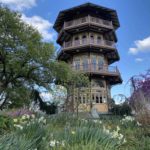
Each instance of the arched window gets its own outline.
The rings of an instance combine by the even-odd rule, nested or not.
[[[80,41],[78,36],[76,36],[74,42],[75,46],[76,46],[80,45]]]
[[[75,41],[79,40],[79,37],[77,35],[75,38]]]
[[[87,71],[88,69],[88,57],[84,56],[86,57],[83,57],[82,64],[83,66],[83,70]]]
[[[103,103],[102,98],[101,96],[100,99],[100,103]]]
[[[93,103],[95,101],[95,97],[93,93],[92,95],[92,97]]]
[[[91,69],[94,71],[96,71],[97,65],[97,61],[96,56],[92,56],[91,61]]]
[[[88,36],[84,35],[82,37],[82,44],[87,44],[87,37]]]
[[[86,103],[85,98],[83,95],[83,103]]]
[[[72,45],[72,41],[70,40],[65,42],[65,47],[71,47]]]
[[[100,96],[96,95],[96,103],[99,103],[99,97]]]
[[[98,59],[98,68],[99,70],[103,70],[104,68],[104,58],[100,56]]]
[[[79,102],[80,103],[82,103],[81,97],[80,95],[77,99]]]
[[[93,43],[94,43],[94,35],[92,33],[90,37],[90,42]]]
[[[98,36],[97,39],[97,44],[101,44],[102,41],[101,36]]]
[[[74,66],[75,70],[80,70],[80,58],[78,57],[74,59]]]

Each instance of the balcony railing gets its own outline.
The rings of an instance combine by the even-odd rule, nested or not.
[[[72,41],[64,42],[63,49],[76,48],[77,47],[89,45],[94,45],[99,47],[103,47],[115,49],[116,47],[115,43],[112,41],[97,39],[98,40],[94,39],[86,38],[87,39],[77,40]]]
[[[77,19],[65,22],[64,23],[64,29],[66,29],[82,25],[88,23],[94,24],[100,26],[108,28],[112,28],[111,29],[113,28],[112,21],[110,21],[98,18],[97,17],[87,16],[88,17],[84,17]]]
[[[94,64],[90,63],[92,64],[82,64],[84,65],[77,64],[72,66],[73,69],[77,71],[86,72],[90,72],[102,74],[114,74],[119,75],[120,74],[118,68],[116,66],[112,66],[102,65]]]

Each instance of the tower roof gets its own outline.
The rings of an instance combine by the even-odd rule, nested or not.
[[[120,25],[117,14],[116,10],[115,10],[108,8],[98,5],[91,3],[87,3],[77,6],[64,10],[60,11],[54,25],[54,29],[57,31],[61,30],[60,29],[60,26],[62,26],[65,19],[70,17],[74,17],[72,16],[79,14],[77,13],[81,14],[81,13],[89,10],[90,12],[94,12],[96,14],[101,14],[106,17],[110,19],[111,20],[113,24],[115,29],[117,29]]]

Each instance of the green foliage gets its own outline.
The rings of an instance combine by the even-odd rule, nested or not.
[[[55,49],[52,43],[47,43],[42,41],[41,35],[32,27],[26,24],[20,19],[21,15],[15,12],[13,12],[7,8],[0,6],[0,17],[1,15],[0,24],[0,82],[0,101],[2,102],[1,109],[5,106],[9,105],[10,108],[24,106],[22,105],[27,105],[31,102],[32,98],[32,91],[36,85],[41,86],[47,89],[50,89],[50,83],[53,83],[55,79],[58,79],[65,82],[67,80],[72,78],[72,72],[70,68],[63,62],[56,62],[54,52]]]
[[[1,132],[10,130],[13,126],[13,122],[11,118],[9,117],[0,115],[0,135],[1,133]]]
[[[117,105],[113,105],[112,110],[111,108],[111,112],[115,115],[122,115],[120,116],[127,115],[131,115],[131,108],[127,102],[122,103],[124,104]]]
[[[55,67],[57,75],[57,82],[65,86],[66,88],[70,88],[72,86],[76,87],[80,87],[87,86],[89,84],[89,80],[88,75],[87,77],[84,73],[78,72],[76,71],[71,69],[70,66],[66,66],[66,64],[62,62],[61,64],[57,66],[57,68]],[[62,73],[64,74],[61,74]]]
[[[35,125],[30,125],[30,127],[25,128],[21,131],[16,131],[15,133],[4,135],[4,136],[0,138],[1,143],[0,148],[1,150],[3,149],[8,150],[12,149],[10,150],[17,150],[15,149],[23,150],[27,150],[31,149],[31,150],[35,148],[39,148],[40,142],[42,139],[42,137],[44,133],[44,129],[37,124],[33,124]]]
[[[53,57],[54,48],[52,44],[41,42],[41,37],[39,33],[34,29],[30,26],[24,23],[20,18],[20,14],[15,12],[11,12],[8,8],[4,8],[0,6],[0,17],[1,15],[0,24],[1,27],[0,32],[0,84],[1,86],[0,91],[0,95],[5,92],[5,99],[11,100],[12,104],[18,107],[22,104],[29,103],[29,96],[31,92],[31,88],[36,84],[40,86],[45,86],[46,83],[51,82],[50,69],[51,60]]]

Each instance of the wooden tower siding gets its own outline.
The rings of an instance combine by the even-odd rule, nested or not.
[[[79,102],[79,111],[89,111],[93,108],[97,109],[98,112],[103,113],[107,113],[109,110],[109,101],[111,98],[110,90],[112,85],[122,83],[120,72],[116,66],[109,66],[120,59],[116,45],[117,37],[115,32],[118,28],[120,26],[117,14],[115,10],[104,7],[90,3],[85,4],[61,11],[60,12],[54,24],[54,28],[58,33],[57,43],[60,44],[61,48],[58,52],[57,59],[62,60],[68,63],[71,67],[77,71],[81,71],[88,75],[91,82],[90,87],[81,87],[79,93],[79,89],[75,88],[72,91],[72,98],[68,98],[67,111],[74,111]]]

